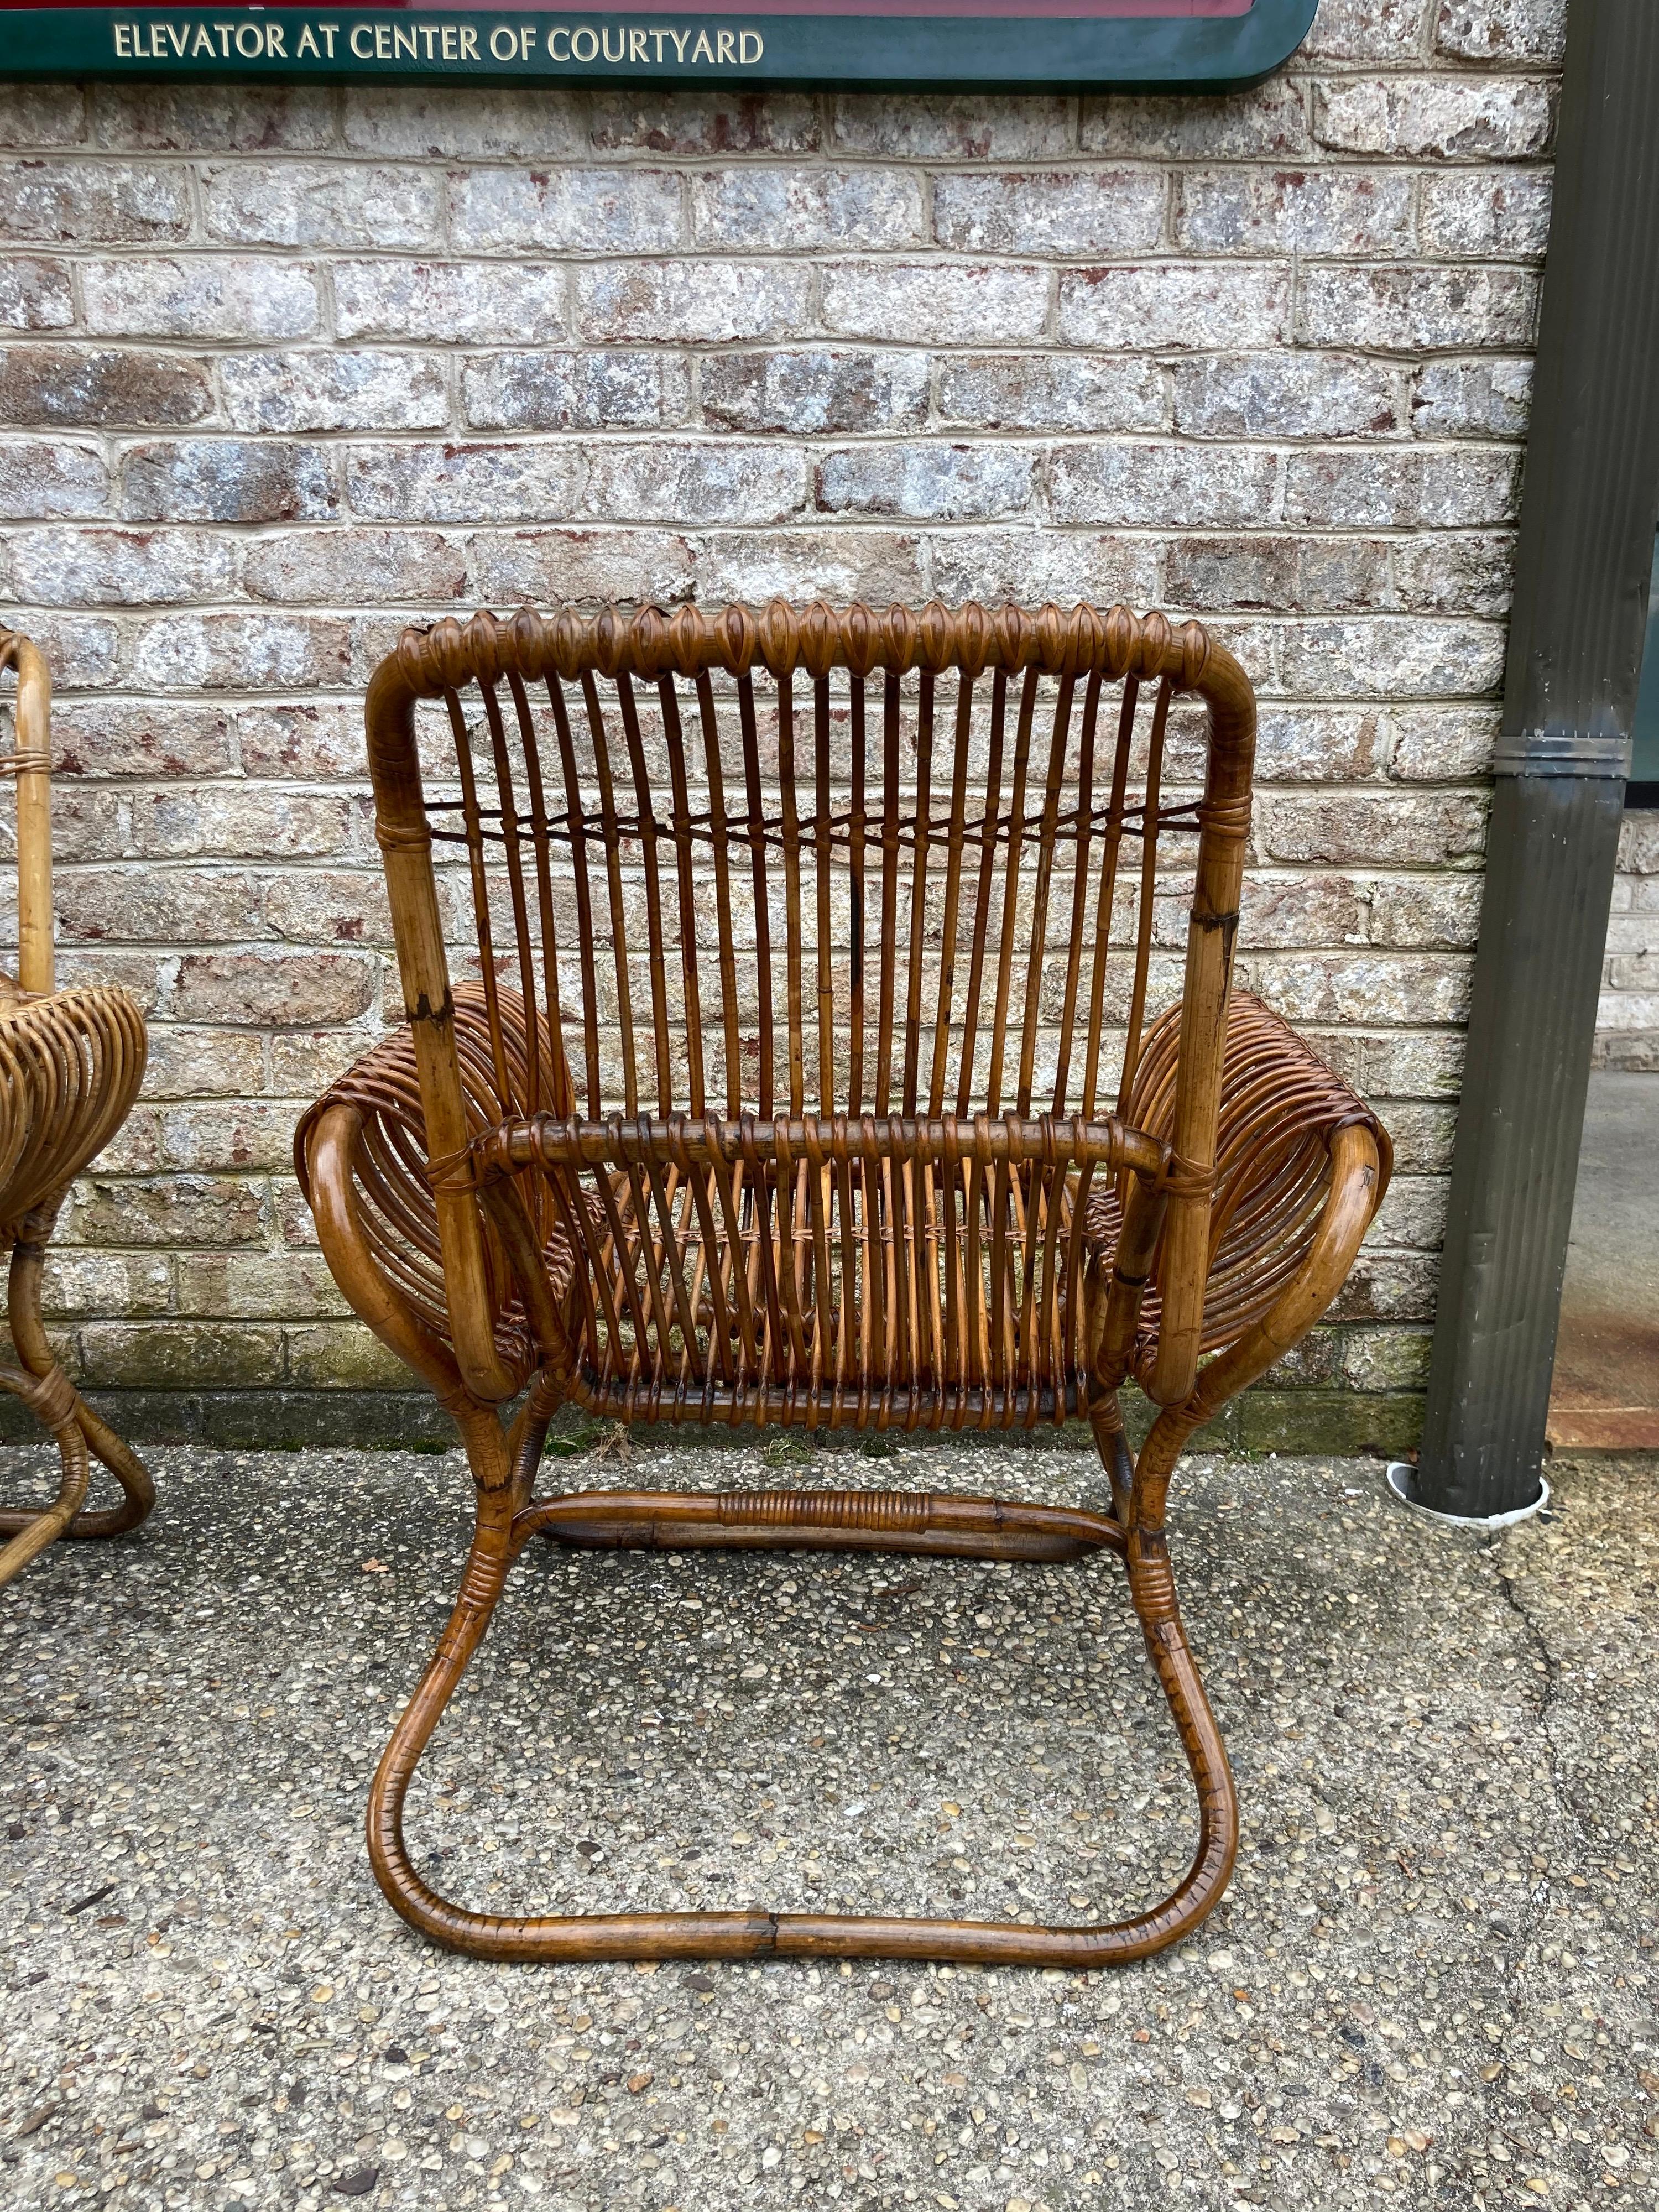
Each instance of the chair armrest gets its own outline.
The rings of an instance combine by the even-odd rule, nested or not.
[[[470,1371],[451,1309],[414,1040],[402,1029],[370,1048],[301,1119],[295,1138],[295,1171],[313,1213],[330,1269],[354,1310],[442,1397],[464,1387],[472,1397],[490,1404],[516,1393],[534,1364],[534,1348],[513,1299],[515,1273],[486,1212],[477,1217],[483,1257],[483,1296],[478,1332],[492,1346],[494,1364],[486,1375]],[[471,1130],[484,1133],[498,1124],[505,1109],[496,1081],[488,1007],[479,985],[462,985],[454,995],[454,1025],[465,1113]],[[501,1028],[516,1080],[526,1053],[526,1024],[514,994],[497,992]],[[544,1095],[561,1097],[550,1061],[543,1067]],[[550,1227],[545,1206],[537,1208],[536,1225],[544,1240]]]
[[[1385,1179],[1375,1132],[1367,1123],[1357,1121],[1337,1128],[1331,1139],[1331,1178],[1329,1190],[1314,1235],[1300,1267],[1261,1320],[1201,1370],[1189,1405],[1200,1425],[1289,1351],[1322,1317],[1344,1285],[1382,1197]]]
[[[370,1329],[444,1399],[459,1394],[464,1386],[451,1346],[422,1320],[410,1299],[398,1287],[365,1228],[355,1169],[363,1132],[362,1110],[348,1099],[325,1100],[301,1125],[301,1180],[329,1269],[349,1304]]]
[[[1370,1218],[1387,1189],[1393,1151],[1386,1131],[1371,1109],[1277,1015],[1242,989],[1229,1003],[1199,1354],[1231,1352],[1279,1311],[1280,1295],[1310,1279],[1306,1272],[1355,1149],[1341,1141],[1349,1131],[1364,1131],[1370,1142]],[[1149,1031],[1126,1106],[1130,1118],[1156,1137],[1171,1127],[1176,1075],[1180,1010],[1176,1007]],[[1131,1371],[1152,1396],[1164,1314],[1161,1277],[1170,1255],[1159,1248],[1133,1353],[1098,1378],[1109,1388]],[[1117,1238],[1116,1201],[1102,1199],[1091,1226],[1095,1250],[1103,1255]]]

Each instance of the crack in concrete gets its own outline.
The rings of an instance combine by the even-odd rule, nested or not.
[[[1544,1681],[1534,1717],[1548,1751],[1548,1767],[1553,1793],[1583,1842],[1591,1842],[1576,1801],[1571,1778],[1564,1767],[1552,1725],[1552,1712],[1561,1698],[1562,1664],[1551,1648],[1540,1621],[1528,1608],[1518,1587],[1520,1579],[1511,1575],[1502,1563],[1508,1547],[1517,1540],[1514,1534],[1506,1534],[1486,1554],[1494,1561],[1494,1579],[1505,1606],[1521,1624],[1527,1640],[1542,1665]]]
[[[1581,1841],[1589,1842],[1551,1725],[1551,1715],[1561,1695],[1562,1663],[1551,1648],[1541,1625],[1523,1601],[1517,1579],[1504,1564],[1510,1547],[1517,1540],[1516,1532],[1507,1532],[1488,1545],[1477,1544],[1477,1556],[1492,1562],[1493,1582],[1505,1610],[1521,1625],[1524,1649],[1531,1651],[1542,1669],[1542,1681],[1532,1717],[1545,1749],[1552,1797]],[[1553,1887],[1547,1870],[1526,1888],[1527,1906],[1511,1945],[1505,1947],[1503,1984],[1510,2009],[1505,2037],[1496,2048],[1500,2058],[1499,2072],[1481,2083],[1481,2102],[1489,2136],[1496,2128],[1535,2158],[1541,2154],[1501,2126],[1495,2108],[1504,2076],[1513,2069],[1508,2043],[1522,2021],[1529,1973],[1539,1957]]]

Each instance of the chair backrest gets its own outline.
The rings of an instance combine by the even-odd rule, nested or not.
[[[504,1111],[541,1112],[542,1036],[569,1064],[578,1114],[972,1115],[979,1112],[1103,1118],[1127,1091],[1151,1012],[1183,1000],[1174,1142],[1181,1170],[1164,1237],[1165,1282],[1193,1279],[1163,1310],[1170,1386],[1195,1363],[1225,1006],[1249,804],[1255,708],[1243,672],[1200,626],[1118,609],[795,609],[778,600],[764,608],[475,618],[407,633],[369,686],[368,746],[402,976],[434,1160],[467,1142],[451,1023],[451,945],[487,994]],[[471,1276],[476,1208],[440,1190],[446,1265]],[[510,1053],[499,1010],[516,990],[538,1034]]]
[[[54,930],[52,902],[50,731],[51,678],[45,658],[27,637],[0,626],[0,668],[15,670],[17,686],[13,702],[14,743],[11,752],[0,756],[0,773],[15,776],[17,787],[16,830],[18,860],[19,985],[26,993],[49,993],[55,986]]]

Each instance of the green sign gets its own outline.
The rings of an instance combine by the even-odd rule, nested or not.
[[[1208,91],[1256,80],[1280,64],[1308,33],[1317,0],[906,0],[900,10],[878,10],[867,0],[770,0],[743,13],[682,11],[665,0],[625,7],[540,0],[513,10],[451,9],[422,0],[365,11],[287,5],[226,9],[19,6],[0,0],[0,77],[464,79],[476,82],[635,81],[670,85],[779,85],[1018,91],[1178,88]]]

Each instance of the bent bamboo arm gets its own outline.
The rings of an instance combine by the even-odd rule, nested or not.
[[[428,1329],[379,1267],[362,1228],[352,1166],[352,1155],[362,1119],[356,1107],[343,1103],[324,1112],[312,1136],[308,1157],[310,1202],[325,1258],[339,1288],[356,1313],[389,1348],[426,1382],[442,1401],[463,1393],[462,1376],[450,1351]]]
[[[1102,1395],[1115,1392],[1129,1372],[1142,1304],[1151,1275],[1167,1211],[1167,1192],[1160,1187],[1139,1179],[1129,1186],[1124,1206],[1121,1229],[1103,1298],[1103,1320],[1092,1360],[1094,1389]]]
[[[1368,1125],[1352,1124],[1337,1130],[1332,1140],[1332,1185],[1321,1220],[1304,1263],[1261,1321],[1205,1367],[1181,1414],[1194,1416],[1190,1426],[1200,1426],[1291,1349],[1318,1322],[1343,1286],[1379,1203],[1380,1162],[1376,1139]]]

